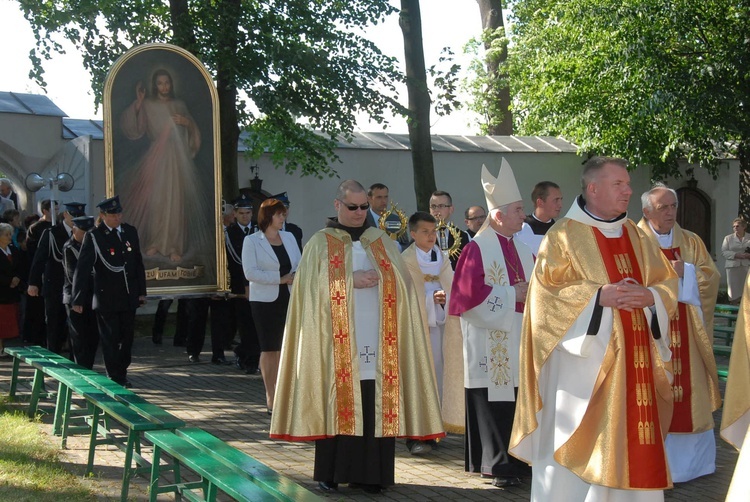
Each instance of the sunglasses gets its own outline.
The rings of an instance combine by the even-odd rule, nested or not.
[[[339,199],[337,199],[341,204],[345,206],[348,210],[353,212],[357,210],[358,209],[365,211],[369,209],[371,204],[367,203],[360,205],[352,204],[348,204],[345,202]]]

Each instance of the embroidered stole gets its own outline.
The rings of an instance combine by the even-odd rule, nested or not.
[[[691,403],[692,397],[689,334],[687,306],[680,301],[675,315],[670,321],[670,348],[672,352],[672,367],[674,378],[672,384],[672,388],[674,396],[674,410],[669,432],[693,433],[692,408]],[[678,248],[662,249],[663,254],[670,260],[676,260],[680,250]]]
[[[488,396],[490,401],[515,401],[513,366],[512,359],[518,364],[518,353],[512,358],[510,352],[513,348],[509,338],[509,333],[498,330],[488,330],[487,344],[486,349],[489,377]],[[516,249],[518,257],[519,269],[514,273],[514,277],[510,277],[510,271],[497,234],[489,227],[475,235],[474,240],[480,248],[485,278],[485,282],[490,285],[509,286],[524,280],[533,268],[534,264],[531,256],[521,258]],[[512,240],[510,245],[515,245]],[[515,277],[517,271],[519,277]]]
[[[627,415],[626,422],[628,453],[628,470],[631,488],[658,489],[667,485],[666,463],[655,393],[655,389],[651,356],[651,334],[645,315],[641,309],[637,309],[632,312],[617,310],[623,329],[623,346],[625,353]],[[639,284],[643,284],[642,274],[627,229],[623,228],[623,235],[618,238],[607,238],[595,227],[594,232],[599,249],[611,283],[615,283],[627,278],[634,279]]]
[[[355,413],[353,372],[351,351],[352,337],[348,305],[346,268],[346,242],[326,233],[328,253],[328,265],[330,304],[333,338],[338,434],[347,435],[355,435]],[[380,364],[382,372],[382,437],[393,437],[399,434],[399,418],[400,380],[398,362],[397,284],[390,260],[381,241],[377,239],[369,246],[381,276],[382,299],[381,308]]]

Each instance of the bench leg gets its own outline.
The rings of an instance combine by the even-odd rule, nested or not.
[[[90,442],[88,458],[87,467],[85,474],[89,475],[93,473],[93,466],[96,446],[96,442],[98,433],[98,423],[101,411],[98,407],[94,405],[93,410],[91,421],[91,425]]]
[[[9,393],[9,397],[12,402],[15,398],[16,393],[19,374],[20,364],[20,360],[17,356],[13,360],[13,364],[11,378]]]
[[[173,471],[175,483],[176,484],[182,483],[181,482],[180,461],[174,457],[173,462]],[[182,495],[181,490],[177,489],[175,493],[175,501],[182,501]]]
[[[149,498],[150,502],[156,502],[159,493],[158,486],[160,474],[160,459],[161,449],[158,445],[154,444],[153,449],[152,464],[150,484],[149,491]]]
[[[139,442],[137,431],[129,430],[128,433],[125,455],[125,467],[123,475],[123,481],[121,495],[121,502],[127,502],[127,497],[129,489],[129,483],[133,473],[131,468],[133,459],[133,452],[136,447],[135,445]]]
[[[32,393],[29,404],[28,415],[30,418],[34,418],[36,414],[40,397],[41,392],[44,386],[44,376],[42,371],[36,368],[33,382],[32,389]]]
[[[60,381],[56,404],[53,425],[53,435],[61,435],[62,431],[62,425],[64,421],[64,417],[69,413],[70,399],[71,392],[69,388]],[[63,449],[64,447],[64,437],[63,439]]]
[[[205,498],[206,502],[215,502],[217,497],[218,489],[216,485],[213,482],[209,481],[208,484],[208,488],[206,492],[205,493]]]

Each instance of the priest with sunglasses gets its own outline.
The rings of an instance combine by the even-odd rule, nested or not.
[[[340,183],[334,202],[337,217],[330,220],[325,229],[318,231],[305,246],[291,294],[280,364],[270,438],[294,441],[316,441],[314,478],[324,492],[338,491],[340,484],[349,483],[349,489],[361,489],[368,493],[380,493],[383,488],[394,484],[396,436],[428,441],[444,435],[430,352],[424,331],[417,292],[396,245],[385,232],[366,223],[369,206],[365,189],[353,179]]]

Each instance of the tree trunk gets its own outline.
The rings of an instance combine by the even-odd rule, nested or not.
[[[173,36],[173,43],[178,46],[188,51],[200,59],[200,48],[197,42],[193,28],[194,24],[190,17],[187,0],[169,0],[170,10],[170,14]]]
[[[511,100],[507,74],[501,73],[499,69],[501,64],[506,61],[508,54],[507,45],[497,57],[487,57],[487,71],[493,82],[504,83],[493,87],[488,99],[497,101],[499,110],[503,113],[503,117],[490,117],[489,135],[513,135],[512,115],[510,109]],[[477,0],[480,9],[483,31],[493,31],[504,28],[502,9],[502,0]],[[489,50],[492,39],[505,35],[503,30],[501,35],[490,37],[484,36],[485,50]]]
[[[221,19],[217,20],[217,26],[225,28],[217,31],[218,58],[216,76],[216,81],[219,104],[219,120],[221,187],[223,199],[230,201],[239,195],[239,191],[237,171],[238,167],[238,145],[240,133],[237,106],[237,93],[235,72],[231,62],[234,60],[238,45],[237,33],[241,11],[241,0],[222,0],[218,9]],[[186,49],[200,59],[199,48],[193,28],[194,24],[189,15],[187,0],[170,0],[170,11],[174,44]]]
[[[417,208],[422,211],[427,211],[431,194],[436,190],[430,131],[430,111],[431,103],[427,85],[423,46],[420,8],[418,0],[401,0],[401,8],[399,23],[403,34],[409,111],[408,126],[412,156],[414,183]]]
[[[739,168],[739,204],[738,215],[743,217],[747,221],[750,214],[750,151],[749,149],[750,145],[746,140],[741,140],[738,148]]]
[[[237,97],[236,74],[233,64],[238,47],[238,38],[240,17],[242,11],[241,0],[223,0],[219,8],[221,18],[217,24],[223,28],[217,32],[217,44],[218,52],[216,76],[217,80],[217,90],[219,102],[219,117],[221,157],[221,178],[223,198],[228,201],[234,200],[239,195],[238,168],[239,116],[237,108]]]

